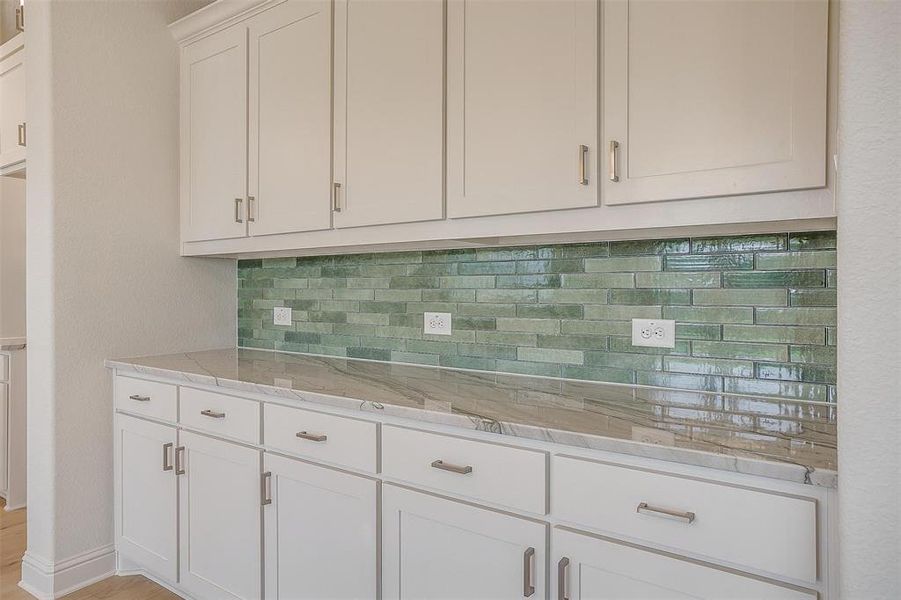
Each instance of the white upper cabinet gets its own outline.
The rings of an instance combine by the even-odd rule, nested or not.
[[[25,160],[26,131],[26,119],[24,45],[24,35],[20,34],[0,47],[0,169],[14,165]]]
[[[331,145],[331,4],[325,0],[288,0],[248,20],[249,38],[249,201],[248,215],[250,236],[327,229],[331,226],[330,201],[331,166],[329,149]]]
[[[337,0],[335,4],[335,223],[337,228],[440,219],[444,217],[444,34],[445,7],[443,0]]]
[[[604,202],[609,205],[818,187],[825,185],[828,6],[826,0],[738,0],[730,2],[647,0],[610,0],[603,3],[603,128],[605,133]]]
[[[192,241],[234,238],[246,236],[247,116],[247,30],[245,24],[239,24],[204,38],[183,49],[181,75],[181,183],[183,239]]]
[[[598,3],[594,0],[450,0],[448,7],[447,127],[448,131],[447,162],[448,214],[452,217],[506,214],[597,206],[598,121]]]

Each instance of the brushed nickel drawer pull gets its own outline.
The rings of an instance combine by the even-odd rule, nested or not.
[[[247,221],[250,223],[255,221],[254,212],[255,196],[248,196],[248,208]]]
[[[613,182],[619,182],[619,177],[617,169],[617,158],[619,143],[612,139],[609,143],[609,180]]]
[[[243,198],[235,198],[234,203],[235,201],[235,223],[245,223],[241,215],[241,209],[243,202]]]
[[[431,467],[442,470],[460,474],[467,474],[472,473],[473,467],[468,465],[464,466],[455,465],[447,463],[441,460],[436,460],[431,463]]]
[[[333,186],[333,208],[334,212],[342,212],[342,207],[340,199],[341,183],[336,182]]]
[[[176,475],[182,475],[186,473],[184,465],[184,460],[185,446],[180,446],[175,448],[175,471]]]
[[[218,419],[222,419],[226,417],[226,413],[222,412],[216,412],[212,410],[206,409],[207,410],[202,410],[200,414],[208,417]]]
[[[169,459],[171,451],[174,445],[173,443],[167,443],[163,445],[163,464],[162,471],[169,471],[173,469],[173,466]]]
[[[683,511],[679,511],[652,506],[645,502],[641,502],[636,509],[637,513],[647,512],[653,515],[662,515],[678,519],[683,519],[689,524],[693,523],[696,517],[695,512]]]
[[[143,396],[135,394],[136,395],[131,395],[130,394],[129,399],[136,401],[143,402],[148,402],[151,400],[150,396]]]
[[[272,504],[271,485],[271,480],[272,472],[263,472],[261,478],[261,502],[263,506]]]
[[[558,563],[558,571],[557,575],[558,581],[558,600],[570,600],[566,593],[567,589],[567,572],[570,561],[568,557],[562,557]]]
[[[15,27],[17,31],[21,32],[25,32],[24,15],[24,6],[20,5],[19,7],[15,9]]]
[[[27,132],[26,123],[22,123],[18,125],[18,137],[17,142],[19,146],[25,147],[27,144],[27,138],[26,140]]]
[[[317,442],[325,442],[327,439],[327,435],[323,434],[317,434],[309,433],[306,431],[296,432],[296,437],[307,440]]]
[[[535,588],[533,582],[533,565],[535,553],[535,548],[530,547],[525,550],[523,557],[523,597],[531,597],[535,593]]]
[[[588,185],[589,183],[587,172],[587,167],[586,163],[588,158],[589,148],[587,145],[579,145],[579,184],[584,185]]]

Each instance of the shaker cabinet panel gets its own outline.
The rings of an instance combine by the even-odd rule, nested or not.
[[[331,56],[332,16],[330,2],[321,0],[288,0],[249,20],[249,193],[249,231],[252,236],[328,229],[331,225],[330,197],[331,171]]]
[[[251,600],[260,598],[262,589],[261,506],[261,488],[260,451],[192,433],[180,431],[180,443],[183,448],[179,463],[184,472],[180,478],[179,500],[180,562],[180,585],[194,597],[222,600]]]
[[[298,461],[267,454],[264,459],[266,472],[271,473],[270,492],[271,503],[264,508],[265,533],[265,590],[267,600],[316,600],[332,598],[368,600],[377,597],[377,485],[375,481]]]
[[[383,597],[387,600],[419,600],[434,599],[479,600],[499,598],[526,598],[537,600],[545,599],[546,525],[540,523],[455,502],[385,484],[382,499],[382,543]]]
[[[612,600],[635,599],[678,600],[814,600],[818,597],[816,592],[777,584],[696,562],[685,560],[601,538],[555,529],[552,534],[551,586],[560,600]]]
[[[215,240],[246,236],[247,112],[247,32],[245,24],[237,24],[183,48],[181,72],[181,182],[183,239],[187,241]]]
[[[152,573],[170,582],[177,582],[178,566],[177,477],[174,466],[176,438],[176,427],[166,426],[119,414],[116,418],[115,442],[116,518],[116,542],[117,550]]]
[[[0,169],[25,160],[26,128],[25,71],[24,55],[25,51],[20,42],[22,38],[18,36],[0,47]]]
[[[429,220],[443,218],[444,124],[444,32],[445,9],[443,0],[420,0],[415,2],[392,0],[338,0],[335,5],[335,183],[335,223],[337,227],[348,227]]]
[[[595,206],[598,201],[597,167],[598,57],[597,34],[598,4],[595,0],[451,0],[448,5],[447,143],[448,214],[453,217],[507,214]]]
[[[603,197],[608,205],[819,187],[825,185],[826,165],[827,36],[828,8],[826,0],[740,0],[732,2],[645,0],[613,0],[603,3],[604,89],[603,117],[606,151]]]

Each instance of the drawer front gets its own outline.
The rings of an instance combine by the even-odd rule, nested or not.
[[[260,442],[260,404],[256,401],[190,388],[181,387],[179,421],[183,425],[214,434],[256,444]]]
[[[266,403],[264,407],[264,442],[267,447],[295,455],[373,473],[377,472],[377,424],[370,422]]]
[[[385,425],[382,429],[382,469],[384,476],[457,495],[539,514],[546,514],[546,483],[547,455],[543,452],[528,450]]]
[[[552,463],[551,495],[556,517],[571,524],[661,545],[673,549],[694,553],[736,565],[810,582],[817,580],[817,506],[815,500],[787,496],[572,458],[555,456]]]
[[[177,421],[177,387],[174,385],[123,376],[116,376],[114,386],[115,406],[117,410],[152,418],[173,422]]]

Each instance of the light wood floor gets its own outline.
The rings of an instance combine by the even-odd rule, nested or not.
[[[0,497],[0,600],[35,600],[18,586],[21,569],[21,558],[26,548],[26,509],[9,512],[5,512],[5,503]],[[179,600],[179,597],[158,585],[141,576],[118,577],[114,576],[66,596],[66,600]]]

